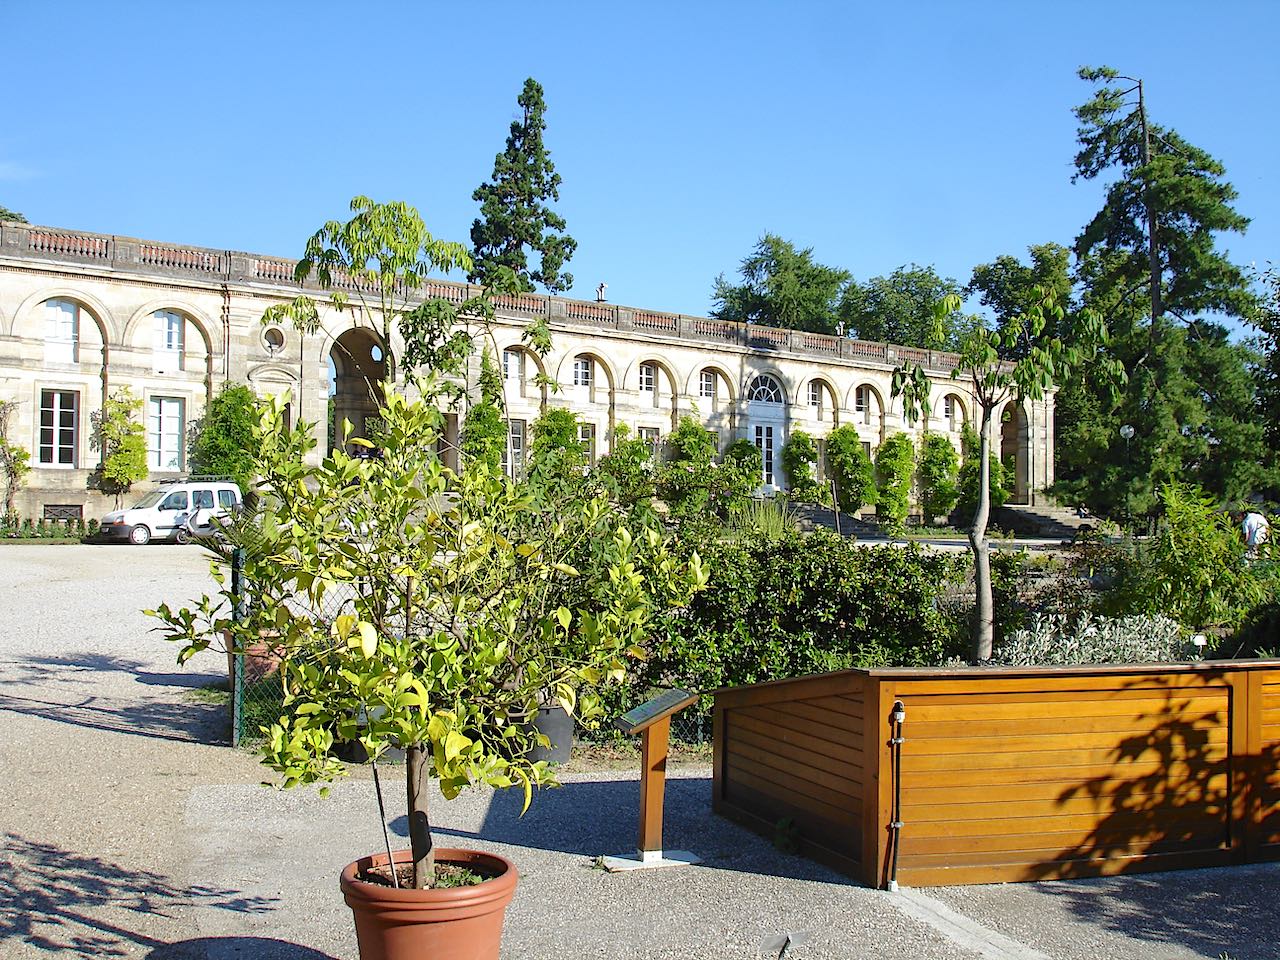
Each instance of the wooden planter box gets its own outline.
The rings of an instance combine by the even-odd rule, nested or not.
[[[715,692],[714,809],[772,838],[782,836],[809,855],[875,888],[888,884],[897,853],[896,880],[907,886],[1034,880],[1229,864],[1280,859],[1280,661],[1222,661],[1183,665],[1145,665],[1067,668],[1001,668],[852,670]],[[894,702],[904,706],[899,763],[894,763]]]

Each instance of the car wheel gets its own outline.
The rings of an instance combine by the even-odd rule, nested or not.
[[[132,528],[129,535],[130,542],[136,545],[145,545],[149,543],[151,536],[149,529],[145,526],[140,525]]]

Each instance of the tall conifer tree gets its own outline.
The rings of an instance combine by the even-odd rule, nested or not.
[[[472,197],[481,204],[481,215],[471,227],[474,265],[468,279],[472,282],[490,284],[500,266],[512,269],[525,290],[532,292],[538,283],[551,293],[566,292],[573,284],[573,276],[563,270],[577,248],[577,242],[568,234],[565,220],[548,206],[559,199],[560,177],[555,170],[543,140],[545,105],[542,86],[529,77],[517,101],[523,112],[522,118],[512,122],[505,150],[497,155],[491,179],[477,188]],[[539,257],[536,266],[529,263],[531,252]]]

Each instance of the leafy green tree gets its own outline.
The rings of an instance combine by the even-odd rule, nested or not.
[[[380,415],[386,427],[382,459],[355,459],[340,449],[318,466],[307,466],[311,426],[286,427],[278,398],[264,413],[256,447],[270,522],[240,518],[227,536],[245,551],[245,576],[255,584],[254,601],[245,612],[228,585],[186,608],[152,610],[184,663],[228,633],[241,648],[268,628],[284,655],[287,696],[267,733],[262,756],[287,787],[333,780],[346,770],[332,752],[335,741],[358,741],[375,762],[393,747],[403,748],[413,888],[432,887],[436,867],[429,812],[430,780],[450,800],[471,784],[522,789],[527,807],[534,787],[554,784],[554,772],[529,754],[538,737],[526,720],[548,699],[587,719],[600,714],[599,685],[624,676],[627,662],[641,655],[652,617],[686,600],[708,580],[696,553],[679,561],[658,529],[631,527],[599,498],[560,503],[555,511],[537,512],[517,487],[481,470],[455,476],[434,457],[440,426],[438,385],[428,382],[419,401],[390,393]],[[567,559],[592,550],[594,567],[587,573]],[[337,591],[347,599],[336,618],[331,605]]]
[[[614,429],[610,453],[599,460],[593,475],[612,501],[630,510],[651,510],[656,491],[654,448],[649,440],[631,436],[626,424],[618,424]]]
[[[730,283],[722,273],[716,278],[713,289],[714,306],[710,314],[718,319],[829,334],[835,334],[837,327],[836,306],[843,288],[850,276],[847,271],[814,262],[812,247],[799,250],[792,243],[767,232],[759,241],[754,251],[740,263],[741,284]]]
[[[480,398],[467,409],[462,428],[461,446],[464,464],[485,464],[491,473],[500,473],[502,459],[508,443],[508,426],[503,417],[503,385],[502,378],[486,346],[482,353],[479,380]]]
[[[566,291],[574,284],[572,275],[562,270],[577,248],[576,241],[566,233],[567,222],[548,205],[559,198],[560,176],[556,172],[544,143],[546,105],[541,85],[529,77],[517,101],[524,114],[512,123],[504,152],[497,154],[491,179],[474,190],[473,199],[481,203],[481,215],[472,226],[473,263],[467,268],[469,281],[496,286],[499,267],[511,271],[518,278],[521,289],[531,292],[538,283],[553,293]],[[538,255],[537,268],[529,267],[530,253]]]
[[[974,557],[976,602],[972,654],[975,663],[991,659],[994,610],[989,543],[986,534],[990,511],[990,456],[994,415],[1008,401],[1040,400],[1055,387],[1055,377],[1064,377],[1087,361],[1093,361],[1093,373],[1103,382],[1118,382],[1124,374],[1111,359],[1095,360],[1098,348],[1106,341],[1107,329],[1096,312],[1086,309],[1069,315],[1051,294],[1045,294],[1025,313],[1007,318],[990,327],[977,323],[961,343],[959,362],[952,372],[952,379],[969,378],[979,411],[978,496],[969,542]],[[893,374],[892,395],[901,397],[909,421],[928,409],[933,384],[919,365],[898,367]],[[959,297],[949,297],[935,307],[936,324],[941,327],[947,314],[960,308]]]
[[[8,221],[20,223],[28,223],[27,219],[22,214],[0,205],[0,221]]]
[[[917,481],[925,523],[932,524],[936,516],[949,514],[956,504],[959,494],[958,483],[959,459],[954,445],[949,438],[942,434],[929,432],[922,439],[916,466]]]
[[[94,414],[95,427],[94,444],[103,456],[95,477],[98,486],[104,492],[113,495],[118,508],[122,497],[135,482],[146,479],[149,472],[145,428],[136,418],[143,408],[143,401],[133,396],[128,386],[120,388],[104,401],[101,411]]]
[[[989,309],[996,323],[1004,323],[1032,309],[1036,302],[1037,290],[1050,295],[1069,313],[1072,308],[1073,285],[1071,275],[1071,250],[1055,242],[1028,246],[1029,262],[1025,263],[1010,255],[1001,255],[990,263],[975,267],[965,293],[971,296],[977,295],[982,305]]]
[[[865,340],[882,341],[930,349],[953,349],[964,332],[965,317],[958,309],[947,313],[940,333],[934,319],[934,308],[947,297],[961,294],[961,288],[954,279],[940,277],[933,266],[923,267],[913,264],[899,268],[887,277],[876,277],[864,283],[850,282],[845,289],[839,305],[838,316],[849,334]]]
[[[203,418],[194,427],[189,459],[190,469],[197,474],[224,476],[234,480],[242,490],[248,491],[254,481],[253,466],[256,455],[253,438],[259,420],[260,402],[249,386],[232,384],[227,382],[210,402]]]
[[[836,498],[839,509],[850,514],[856,513],[867,505],[875,505],[877,498],[874,467],[854,426],[846,424],[836,428],[828,435],[826,449],[828,469],[836,484]]]
[[[371,324],[381,340],[385,353],[389,380],[395,379],[396,361],[390,350],[392,331],[397,329],[405,344],[403,363],[407,370],[422,368],[449,373],[460,373],[472,351],[471,321],[487,324],[493,317],[492,293],[509,292],[516,280],[511,271],[494,271],[481,295],[456,304],[439,297],[418,301],[423,282],[435,271],[470,270],[473,262],[464,245],[434,238],[415,208],[400,201],[381,204],[359,195],[350,202],[353,217],[347,221],[330,220],[307,241],[305,252],[295,268],[295,278],[302,282],[313,275],[334,309],[341,314],[358,305],[357,319]],[[265,311],[262,323],[290,323],[307,336],[323,332],[336,341],[336,335],[323,327],[321,306],[313,297],[302,295],[290,303],[274,305]]]
[[[30,471],[30,452],[9,438],[9,427],[10,421],[17,408],[17,401],[0,401],[0,479],[3,483],[3,513],[0,517],[0,521],[11,524],[16,523],[16,497],[17,491]]]
[[[914,442],[909,434],[900,432],[887,437],[876,450],[875,463],[875,473],[877,490],[877,515],[889,531],[899,531],[904,528],[909,509],[911,491],[915,465],[915,453]]]
[[[1259,423],[1263,426],[1265,445],[1269,453],[1265,460],[1269,472],[1267,487],[1271,499],[1280,501],[1280,391],[1280,271],[1270,266],[1260,277],[1263,295],[1259,308],[1250,320],[1258,332],[1255,345],[1257,359],[1255,391]]]
[[[790,499],[797,502],[820,503],[827,499],[825,492],[816,480],[815,467],[818,457],[818,447],[812,436],[803,430],[793,430],[782,449],[782,464],[788,480],[788,488]]]
[[[562,408],[549,408],[532,425],[532,438],[525,485],[541,509],[559,502],[566,502],[582,493],[588,465],[588,457],[579,436],[581,422],[573,412]]]

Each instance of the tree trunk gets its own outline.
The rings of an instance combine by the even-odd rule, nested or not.
[[[1150,147],[1150,135],[1145,107],[1145,100],[1142,80],[1137,80],[1138,108],[1142,137],[1142,158],[1144,169],[1144,194],[1143,203],[1146,209],[1146,217],[1148,233],[1148,255],[1152,329],[1150,334],[1153,344],[1159,338],[1156,326],[1163,311],[1161,288],[1161,274],[1157,233],[1157,218],[1153,205],[1149,165],[1151,160]]]
[[[406,775],[408,822],[414,869],[413,886],[418,889],[428,889],[435,881],[435,857],[428,816],[429,759],[422,744],[406,747]]]
[[[976,603],[973,627],[971,658],[976,665],[989,660],[992,656],[994,603],[991,577],[989,545],[986,534],[990,511],[990,458],[992,410],[989,406],[983,404],[980,430],[978,502],[969,535],[969,541],[974,558]]]

